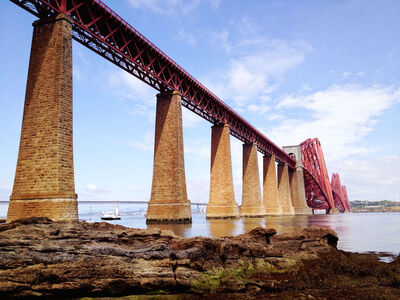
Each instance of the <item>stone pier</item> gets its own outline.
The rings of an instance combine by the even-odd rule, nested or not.
[[[187,198],[185,175],[182,121],[181,95],[178,91],[161,93],[157,95],[154,156],[153,175],[151,197],[148,207],[147,214],[147,223],[187,223],[191,222],[191,215],[190,202]]]
[[[274,155],[270,156],[264,156],[263,159],[263,201],[266,215],[282,215],[282,209],[280,205],[278,194],[278,188],[276,174],[275,160],[275,156]]]
[[[242,204],[240,210],[240,216],[247,217],[260,217],[265,215],[265,210],[262,202],[260,185],[258,164],[257,153],[257,148],[256,144],[252,143],[253,144],[243,144],[243,167],[242,190]]]
[[[296,170],[289,170],[289,178],[291,193],[292,204],[296,215],[301,215],[299,214],[305,215],[312,214],[312,209],[307,206],[306,200],[304,178],[303,169],[303,165],[301,159],[301,150],[300,146],[286,146],[282,148],[285,152],[289,154],[296,159]]]
[[[292,205],[289,178],[288,164],[278,164],[278,189],[279,199],[282,210],[282,214],[286,215],[290,215],[294,214],[294,210]]]
[[[233,218],[239,216],[238,206],[235,200],[233,182],[231,157],[230,138],[229,125],[225,124],[226,125],[216,125],[212,126],[211,147],[211,157],[210,180],[210,188],[209,203],[207,207],[206,218]]]
[[[72,114],[72,29],[71,20],[66,16],[60,15],[53,18],[34,22],[34,26],[28,75],[18,158],[12,194],[10,200],[7,217],[7,223],[16,219],[36,216],[44,216],[54,220],[77,220],[77,197],[75,193],[73,159]]]

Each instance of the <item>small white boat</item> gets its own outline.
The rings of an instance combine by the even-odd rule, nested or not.
[[[119,213],[119,204],[117,203],[116,205],[115,212],[103,212],[103,214],[101,218],[103,220],[119,220],[121,219],[121,215]]]

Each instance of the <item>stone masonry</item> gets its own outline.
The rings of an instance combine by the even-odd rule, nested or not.
[[[148,207],[147,214],[147,223],[186,223],[191,222],[191,215],[190,202],[187,198],[185,175],[182,121],[181,94],[177,91],[161,93],[157,95],[154,156],[153,175],[151,197]]]
[[[256,144],[252,143],[253,144],[243,144],[243,167],[242,190],[242,204],[240,210],[240,216],[247,217],[260,217],[265,215],[265,210],[262,202],[260,185],[258,164],[257,155],[257,148]]]
[[[307,206],[305,192],[305,188],[303,171],[303,167],[301,159],[301,146],[286,146],[282,148],[286,153],[290,154],[295,157],[296,161],[296,170],[289,170],[289,178],[291,193],[292,204],[296,215],[302,214],[306,215],[308,214],[312,214],[312,209]]]
[[[233,182],[231,157],[230,138],[229,125],[225,124],[226,125],[216,125],[212,126],[211,147],[211,157],[210,180],[210,192],[209,203],[207,207],[206,218],[229,218],[238,217],[239,213],[237,204],[235,201]]]
[[[78,219],[77,208],[77,198],[74,185],[72,122],[72,31],[71,22],[67,16],[60,15],[54,18],[34,22],[34,26],[29,67],[19,152],[15,178],[7,216],[7,222],[26,217],[37,216],[44,216],[54,220],[74,220]]]
[[[282,214],[286,215],[290,215],[294,214],[294,210],[292,205],[290,187],[289,178],[288,165],[286,164],[278,164],[278,191],[280,203],[282,210]]]
[[[271,156],[264,156],[263,159],[263,200],[265,211],[267,215],[282,215],[282,209],[280,205],[278,194],[278,190],[276,174],[275,160],[275,156],[273,155]]]

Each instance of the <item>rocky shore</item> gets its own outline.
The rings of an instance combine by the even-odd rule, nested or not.
[[[256,299],[269,297],[282,299],[400,299],[400,258],[388,263],[380,262],[377,255],[348,253],[336,249],[338,238],[335,232],[325,228],[309,227],[295,234],[278,235],[274,229],[257,228],[248,233],[233,237],[215,238],[200,237],[188,238],[178,237],[169,231],[132,229],[106,223],[71,222],[53,222],[46,218],[28,218],[0,225],[0,299],[29,297],[68,298],[137,295],[171,295],[167,296],[151,296],[151,298],[186,299]]]

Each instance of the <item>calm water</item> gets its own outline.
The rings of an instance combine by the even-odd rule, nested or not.
[[[258,226],[277,229],[278,233],[295,231],[297,229],[312,225],[328,227],[336,231],[339,236],[338,249],[355,252],[384,252],[398,255],[400,251],[400,213],[352,213],[328,215],[288,216],[226,220],[206,220],[205,214],[193,213],[193,224],[146,225],[144,214],[146,206],[142,205],[121,203],[119,208],[123,219],[109,222],[135,228],[158,228],[172,230],[178,235],[186,237],[200,236],[220,236],[235,235],[247,232]],[[103,211],[111,211],[115,210],[115,204],[111,203],[106,204],[97,202],[89,204],[79,204],[79,211],[80,219],[92,222],[101,222],[100,218]],[[0,217],[6,215],[7,205],[2,204],[0,208]]]

